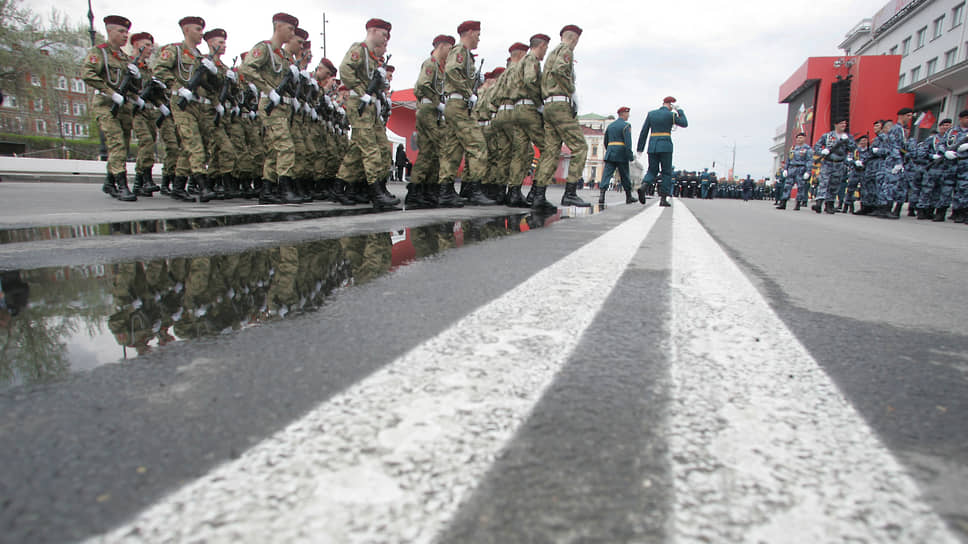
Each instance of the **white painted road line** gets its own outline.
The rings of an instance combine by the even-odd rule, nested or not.
[[[471,491],[563,366],[661,213],[661,208],[651,206],[468,316],[244,453],[238,460],[221,465],[202,478],[170,494],[125,525],[92,541],[207,542],[430,542],[456,512],[459,502]]]
[[[754,287],[682,203],[673,212],[672,368],[673,398],[668,416],[671,464],[675,479],[675,535],[678,542],[932,542],[958,542],[935,512],[922,499],[915,483]]]

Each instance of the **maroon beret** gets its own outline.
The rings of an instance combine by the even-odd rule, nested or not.
[[[337,72],[337,69],[333,63],[327,58],[321,59],[319,64],[327,68],[331,76],[336,76]]]
[[[511,45],[508,50],[510,54],[516,51],[522,51],[526,52],[529,48],[526,44],[520,42],[516,42]]]
[[[340,92],[350,91],[349,90],[349,88],[342,84],[340,84],[337,90]]]
[[[663,103],[675,103],[676,101],[676,99],[675,98],[671,96],[668,96],[663,99]]]
[[[528,41],[532,41],[536,39],[540,39],[550,43],[551,39],[548,35],[541,33],[540,33],[533,35]]]
[[[385,71],[389,73],[391,73],[395,72],[395,67],[391,65],[387,65],[385,68]]]
[[[392,24],[384,20],[377,18],[371,18],[366,24],[366,29],[368,30],[371,28],[377,28],[385,30],[389,33],[392,29]]]
[[[280,22],[290,24],[295,27],[298,27],[299,22],[298,18],[284,12],[280,12],[275,14],[272,19],[273,22]]]
[[[495,78],[499,77],[502,74],[507,70],[503,67],[496,67],[492,73]]]
[[[143,40],[148,40],[154,43],[154,38],[150,33],[146,32],[140,32],[134,34],[130,36],[130,42],[133,44],[138,41]]]
[[[193,24],[201,26],[204,30],[205,24],[204,18],[193,16],[188,16],[182,18],[178,23],[179,26],[184,26],[189,24]]]
[[[566,25],[566,26],[562,28],[559,35],[563,35],[565,32],[570,31],[577,33],[580,36],[582,33],[582,29],[579,27],[575,25]]]
[[[203,35],[203,39],[206,41],[213,38],[219,38],[227,39],[227,32],[223,29],[217,28],[206,32]]]
[[[484,80],[491,80],[496,78],[496,77],[493,72],[486,72],[484,75]]]
[[[456,44],[455,38],[451,36],[441,34],[434,38],[433,43],[433,47],[435,47],[441,43],[448,43],[452,46]]]
[[[308,39],[309,36],[307,31],[301,28],[296,28],[295,31],[295,35],[303,39],[304,40]]]
[[[458,34],[461,35],[469,31],[481,31],[481,25],[480,21],[465,21],[458,26],[457,31]]]
[[[111,24],[116,25],[123,26],[129,30],[131,26],[131,21],[126,18],[122,16],[116,15],[111,15],[104,17],[103,22],[106,24]]]
[[[629,112],[631,108],[627,107],[623,107],[625,106],[621,107],[617,110],[618,115],[619,114],[621,114],[625,112]]]

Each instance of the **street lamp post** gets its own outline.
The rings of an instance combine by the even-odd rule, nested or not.
[[[94,17],[91,0],[88,0],[88,5],[89,9],[87,15],[89,22],[89,34],[92,47],[96,46],[95,39],[96,41],[96,32],[93,25]],[[98,130],[100,143],[99,152],[99,161],[107,161],[107,151],[103,131],[101,131],[99,126]]]
[[[321,34],[322,38],[322,44],[323,58],[328,58],[326,54],[326,25],[327,21],[325,12],[323,13],[322,30]]]

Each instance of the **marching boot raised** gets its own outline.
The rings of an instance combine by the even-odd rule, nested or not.
[[[131,202],[137,200],[137,196],[129,190],[126,176],[126,172],[123,172],[114,176],[118,191],[118,198],[120,201]]]
[[[205,174],[200,174],[195,177],[199,187],[197,198],[199,202],[207,202],[218,197],[212,188],[210,178]]]
[[[659,206],[662,207],[671,207],[671,203],[668,201],[668,197],[666,195],[662,195],[660,201]]]
[[[116,185],[115,176],[112,174],[108,173],[105,178],[104,184],[102,186],[102,192],[113,198],[118,198],[118,190]]]
[[[590,207],[590,204],[582,199],[577,194],[577,182],[572,182],[570,183],[566,183],[565,190],[561,200],[561,205],[565,206]],[[630,191],[626,191],[627,199],[631,197]]]
[[[777,210],[786,210],[787,203],[787,199],[781,199],[776,207]]]
[[[824,213],[830,214],[834,214],[835,212],[835,202],[831,200],[828,200],[824,202]]]
[[[392,198],[381,189],[380,180],[366,185],[367,193],[372,204],[375,209],[383,211],[398,210],[400,209],[395,206],[399,201]]]
[[[551,214],[557,212],[557,207],[547,200],[546,197],[547,186],[540,186],[542,187],[533,186],[533,201],[531,207],[532,211],[539,213]]]

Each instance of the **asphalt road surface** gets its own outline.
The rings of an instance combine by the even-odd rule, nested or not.
[[[5,542],[805,542],[968,542],[968,289],[968,226],[775,210],[766,202],[675,199],[671,208],[627,204],[614,192],[607,206],[543,217],[504,207],[376,213],[328,204],[259,207],[239,200],[185,205],[156,197],[128,205],[103,198],[91,185],[0,183],[0,280],[6,307],[0,318],[0,541]]]

